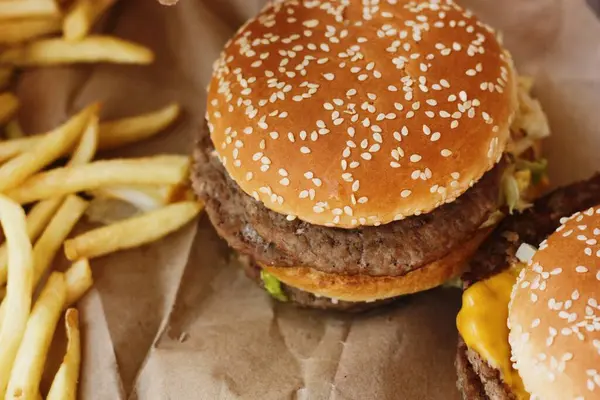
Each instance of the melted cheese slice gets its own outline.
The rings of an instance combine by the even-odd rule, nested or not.
[[[478,282],[469,287],[463,294],[463,305],[457,317],[457,327],[467,346],[477,352],[491,366],[498,369],[504,382],[510,387],[517,400],[526,400],[530,398],[529,394],[525,391],[522,381],[516,370],[512,369],[510,346],[508,340],[509,330],[507,325],[508,313],[508,307],[512,290],[519,272],[522,266],[517,266],[498,274],[486,280]]]

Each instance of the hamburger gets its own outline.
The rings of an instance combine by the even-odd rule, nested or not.
[[[369,3],[354,1],[283,0],[271,2],[229,40],[215,65],[208,91],[206,120],[195,149],[194,187],[218,233],[240,254],[245,270],[275,298],[311,307],[353,309],[362,308],[440,285],[460,275],[466,262],[503,214],[527,207],[527,189],[542,178],[544,165],[539,160],[539,139],[548,134],[547,122],[538,102],[530,96],[531,81],[518,77],[511,57],[490,28],[452,1],[381,1]]]
[[[598,303],[600,291],[600,247],[597,240],[600,233],[600,174],[588,180],[559,189],[536,202],[534,206],[522,214],[506,218],[480,248],[470,263],[470,270],[464,277],[463,305],[457,317],[457,325],[460,335],[456,364],[458,375],[458,386],[465,400],[578,399],[600,399],[600,308]]]

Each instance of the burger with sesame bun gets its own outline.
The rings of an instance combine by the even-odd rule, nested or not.
[[[465,400],[580,399],[600,399],[600,243],[600,174],[588,180],[559,189],[536,202],[534,206],[520,215],[511,216],[503,220],[495,232],[485,241],[469,264],[470,270],[464,277],[463,305],[457,317],[457,325],[460,335],[456,364],[458,375],[458,386]]]
[[[544,164],[538,160],[538,140],[548,134],[547,122],[539,103],[530,97],[531,82],[517,77],[510,54],[501,45],[492,30],[452,1],[357,1],[281,0],[270,2],[228,42],[216,63],[208,92],[206,127],[200,135],[195,152],[194,186],[219,234],[242,256],[247,272],[277,299],[314,307],[356,309],[435,287],[460,275],[466,262],[503,214],[527,207],[527,189],[542,179]]]

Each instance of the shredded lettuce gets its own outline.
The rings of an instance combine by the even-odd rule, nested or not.
[[[446,288],[455,288],[462,289],[463,287],[463,283],[462,279],[459,278],[461,277],[455,277],[457,278],[453,278],[445,282],[442,286]]]
[[[547,160],[543,159],[532,161],[517,158],[516,163],[506,170],[502,179],[502,197],[511,215],[516,210],[520,212],[531,206],[526,195],[529,188],[533,185],[537,185],[543,180],[546,175],[547,164]]]
[[[541,106],[540,102],[531,95],[533,80],[527,77],[519,77],[518,86],[518,91],[519,107],[514,119],[512,128],[518,130],[522,130],[528,138],[539,139],[549,136],[550,132],[548,120]]]
[[[546,159],[541,159],[534,161],[530,161],[521,159],[517,159],[516,166],[517,170],[529,170],[531,173],[531,182],[535,185],[541,182],[546,175],[548,163]]]
[[[479,227],[479,229],[483,229],[497,225],[505,216],[505,215],[502,211],[498,210],[496,210],[488,216],[487,220]]]
[[[531,173],[527,170],[523,171],[515,171],[514,167],[508,169],[505,173],[502,179],[502,191],[504,199],[511,215],[516,210],[520,212],[531,206],[531,204],[527,203],[522,197],[522,193],[526,190],[529,185]]]
[[[261,278],[263,282],[265,290],[274,298],[280,301],[284,302],[288,301],[288,298],[281,287],[281,283],[276,277],[269,273],[264,270],[261,270]]]

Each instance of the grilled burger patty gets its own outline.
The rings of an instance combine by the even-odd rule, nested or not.
[[[560,219],[600,203],[600,173],[586,181],[580,182],[558,189],[537,201],[534,206],[523,213],[506,218],[480,248],[469,264],[468,272],[464,274],[465,289],[475,282],[486,278],[505,269],[517,261],[515,254],[522,243],[537,245],[560,226]],[[459,338],[456,365],[458,376],[457,384],[465,400],[514,400],[509,388],[503,382],[497,369],[493,368],[474,351],[467,348],[462,338]]]
[[[288,221],[285,216],[270,210],[243,192],[235,182],[231,180],[219,160],[213,154],[214,150],[206,127],[203,127],[196,147],[193,180],[195,191],[206,204],[206,211],[217,231],[233,248],[246,255],[251,255],[258,263],[282,267],[310,267],[324,272],[338,274],[358,274],[376,276],[402,276],[442,257],[469,239],[472,235],[498,206],[500,181],[507,162],[500,162],[469,190],[452,203],[446,204],[425,215],[414,216],[384,225],[349,229],[343,229],[314,225],[297,220]]]

